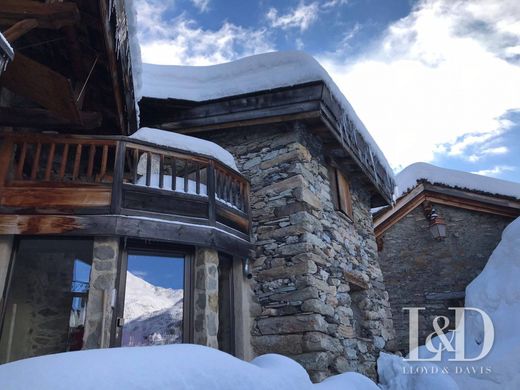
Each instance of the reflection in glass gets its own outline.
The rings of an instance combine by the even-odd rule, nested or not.
[[[25,238],[20,240],[16,254],[10,288],[8,293],[4,321],[0,341],[0,362],[4,363],[30,357],[81,349],[83,342],[86,306],[89,284],[92,255],[92,241],[85,239],[61,239]]]
[[[184,257],[178,257],[154,256],[138,254],[129,254],[125,292],[124,321],[122,337],[122,346],[142,346],[181,343],[183,339],[183,308],[184,286]]]

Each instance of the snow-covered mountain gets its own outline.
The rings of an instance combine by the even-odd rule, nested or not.
[[[130,272],[127,273],[124,314],[124,322],[122,346],[156,345],[177,343],[182,341],[183,290],[158,287],[138,277]]]

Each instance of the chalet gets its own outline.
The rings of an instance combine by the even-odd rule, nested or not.
[[[378,260],[370,208],[391,203],[394,185],[393,176],[384,157],[344,97],[320,65],[311,57],[299,52],[266,54],[243,59],[229,64],[198,68],[150,65],[143,66],[143,98],[140,103],[142,125],[188,134],[213,141],[232,153],[240,171],[251,182],[251,204],[252,234],[255,250],[250,262],[252,275],[249,312],[239,313],[252,324],[241,336],[245,349],[236,352],[246,358],[259,354],[273,352],[291,356],[305,366],[314,380],[318,381],[333,373],[355,370],[375,377],[375,362],[380,351],[392,345],[393,331],[389,305]]]
[[[396,178],[398,190],[395,206],[381,209],[374,214],[375,233],[378,243],[380,264],[389,296],[396,333],[397,349],[408,354],[409,320],[405,307],[424,307],[420,312],[420,345],[424,344],[426,336],[433,332],[432,319],[443,314],[451,320],[450,330],[454,328],[454,312],[447,308],[464,306],[465,288],[481,272],[494,249],[500,241],[502,232],[509,223],[520,215],[520,184],[458,171],[446,169],[423,163],[416,163],[404,169]]]
[[[137,129],[136,107],[126,14],[123,1],[81,0],[66,2],[6,1],[0,4],[0,25],[10,45],[1,44],[2,58],[12,59],[0,78],[0,268],[1,314],[0,359],[2,363],[38,355],[88,348],[100,348],[124,345],[145,345],[163,342],[194,342],[231,349],[232,314],[228,300],[234,276],[241,278],[242,262],[250,252],[249,183],[238,171],[231,155],[214,144],[185,136],[149,137],[154,129]],[[132,307],[133,298],[152,286],[135,280],[135,275],[147,270],[164,282],[165,275],[174,280],[175,294],[163,287],[147,309],[161,312],[169,320],[167,331],[137,329],[136,319],[146,309]],[[224,325],[217,334],[218,321]],[[14,57],[7,49],[14,46]]]
[[[334,373],[354,370],[376,377],[375,363],[380,351],[392,348],[394,333],[389,302],[377,256],[376,242],[370,209],[391,204],[395,178],[385,158],[339,89],[316,61],[303,53],[271,53],[213,67],[193,68],[144,65],[141,90],[132,52],[124,1],[80,0],[54,3],[6,0],[0,7],[0,24],[15,53],[0,80],[0,290],[2,294],[0,325],[0,359],[2,363],[33,356],[80,349],[190,342],[216,347],[245,359],[271,352],[288,355],[302,363],[316,382]]]

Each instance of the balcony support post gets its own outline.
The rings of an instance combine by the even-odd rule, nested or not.
[[[112,214],[120,214],[121,210],[122,196],[122,190],[124,166],[125,161],[126,147],[126,142],[122,141],[117,141],[116,154],[114,167],[114,171],[112,187],[112,192],[111,205],[110,209]]]

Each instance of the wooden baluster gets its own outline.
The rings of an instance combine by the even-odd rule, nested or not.
[[[229,203],[231,203],[231,180],[230,176],[226,175],[226,201]]]
[[[63,180],[65,174],[67,163],[68,156],[69,152],[69,145],[68,143],[64,144],[64,145],[62,157],[60,164],[59,175],[60,180]]]
[[[159,188],[163,189],[164,185],[164,155],[162,154],[160,154],[160,158],[159,173]]]
[[[45,176],[44,180],[46,181],[50,181],[50,179],[52,168],[55,152],[55,143],[51,143],[48,157],[47,164],[45,172]]]
[[[185,160],[184,169],[184,192],[187,193],[188,193],[189,187],[189,181],[188,174],[189,164],[188,160]]]
[[[94,144],[91,144],[89,150],[88,162],[87,171],[87,177],[92,179],[93,171],[94,160],[96,147]]]
[[[101,166],[100,168],[99,179],[101,182],[106,174],[108,158],[108,152],[109,148],[108,145],[103,145],[102,156]],[[116,147],[116,151],[117,153],[117,149]]]
[[[138,180],[138,174],[139,156],[139,150],[137,149],[133,149],[133,157],[134,161],[133,174],[133,184],[137,184]]]
[[[146,164],[146,186],[149,187],[150,187],[151,183],[151,176],[152,156],[150,152],[146,152],[147,159]]]
[[[196,171],[196,194],[200,194],[200,168],[199,163],[196,163],[195,167]]]
[[[173,191],[176,191],[176,182],[177,174],[176,163],[176,159],[174,158],[173,157],[171,162],[172,172],[172,180],[171,187]]]
[[[73,169],[72,179],[75,180],[78,178],[80,166],[82,150],[82,146],[81,144],[77,144],[76,148],[76,152],[75,157]]]
[[[18,163],[16,170],[16,176],[15,176],[17,180],[22,180],[23,176],[23,170],[27,153],[27,143],[23,142]]]
[[[39,166],[39,162],[40,158],[42,145],[38,141],[34,158],[31,173],[31,177],[30,175],[31,180],[35,180],[37,176]]]
[[[217,171],[214,166],[213,161],[210,160],[207,170],[207,184],[208,206],[208,218],[210,225],[215,226],[216,224],[216,183]]]

